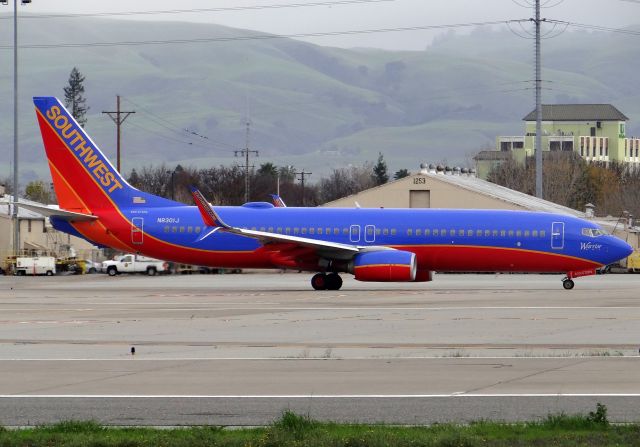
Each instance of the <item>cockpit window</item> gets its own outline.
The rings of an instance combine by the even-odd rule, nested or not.
[[[592,237],[597,237],[601,236],[605,234],[601,229],[593,228],[583,228],[582,230],[582,234],[583,236]]]

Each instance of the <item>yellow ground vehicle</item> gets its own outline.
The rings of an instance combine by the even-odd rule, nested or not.
[[[627,268],[629,272],[638,273],[640,273],[640,251],[634,251],[627,259]]]

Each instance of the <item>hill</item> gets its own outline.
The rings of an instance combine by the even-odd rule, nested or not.
[[[373,160],[383,152],[391,170],[405,167],[414,170],[421,161],[464,163],[475,151],[492,146],[498,134],[519,134],[523,128],[521,118],[533,109],[531,43],[513,36],[509,31],[479,30],[465,36],[446,34],[421,53],[358,49],[348,50],[324,47],[289,39],[236,39],[259,33],[213,25],[173,22],[139,22],[126,20],[61,18],[44,20],[21,19],[19,40],[23,45],[78,42],[149,41],[180,39],[223,39],[198,43],[73,47],[39,49],[27,48],[20,50],[20,163],[23,180],[48,177],[30,98],[39,95],[60,95],[73,65],[84,74],[89,110],[87,130],[110,157],[115,153],[115,126],[101,111],[114,110],[116,93],[123,96],[123,109],[137,111],[123,126],[123,169],[152,164],[214,165],[233,162],[233,150],[244,147],[247,112],[251,119],[250,147],[261,151],[256,163],[268,161],[312,170],[316,179],[333,167]],[[544,102],[612,102],[630,118],[629,133],[640,134],[640,95],[634,75],[640,67],[640,47],[635,36],[571,31],[544,43],[543,62],[545,82]],[[0,140],[0,178],[8,176],[12,149],[12,51],[0,48]],[[0,45],[12,45],[11,26],[1,26]]]

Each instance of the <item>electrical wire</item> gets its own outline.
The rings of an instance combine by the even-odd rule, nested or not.
[[[230,7],[205,8],[189,9],[160,10],[138,11],[113,12],[91,13],[59,14],[44,14],[22,15],[20,19],[38,19],[69,18],[103,17],[120,16],[145,15],[180,14],[189,13],[218,12],[257,10],[293,8],[327,6],[334,6],[391,2],[395,2],[397,0],[338,0],[332,1],[286,4],[259,5]],[[0,17],[0,20],[9,19],[12,17]]]
[[[189,130],[182,128],[160,116],[152,112],[146,108],[126,97],[120,97],[138,109],[142,110],[144,114],[148,115],[147,118],[156,123],[155,124],[179,135],[183,137],[191,137],[196,136],[202,139],[205,139],[219,145],[228,147],[234,149],[238,146],[223,142],[214,140],[207,136],[201,135]]]
[[[584,24],[580,23],[565,21],[555,20],[547,20],[547,22],[552,23],[556,23],[572,27],[574,28],[587,29],[598,31],[617,33],[636,36],[640,36],[640,29],[639,31],[628,29],[614,28],[597,25]]]
[[[433,30],[485,26],[507,24],[527,21],[530,19],[514,19],[507,20],[480,22],[475,22],[441,25],[431,25],[407,27],[387,28],[326,32],[302,33],[285,35],[269,34],[264,34],[241,36],[184,39],[133,41],[107,42],[77,43],[45,44],[32,44],[18,45],[22,49],[42,49],[65,48],[94,47],[107,47],[153,45],[184,44],[191,43],[209,43],[239,41],[264,40],[295,38],[321,37],[345,35],[356,35],[381,33]],[[12,49],[13,45],[2,45],[0,49]]]

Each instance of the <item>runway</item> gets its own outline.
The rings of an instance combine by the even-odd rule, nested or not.
[[[149,278],[100,276],[39,278],[1,278],[0,313],[0,424],[14,426],[90,417],[104,423],[123,425],[178,425],[187,424],[262,425],[274,420],[283,410],[292,409],[325,420],[398,423],[405,424],[486,419],[519,420],[545,417],[549,412],[590,412],[598,401],[607,404],[612,421],[640,421],[640,324],[640,304],[636,299],[640,275],[609,275],[580,279],[572,292],[561,289],[559,277],[531,275],[440,275],[430,284],[362,284],[348,279],[340,292],[313,292],[307,287],[308,274],[250,274]]]

